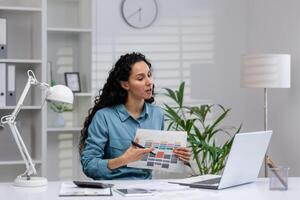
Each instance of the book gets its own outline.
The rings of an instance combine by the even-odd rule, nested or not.
[[[60,187],[59,196],[63,197],[66,196],[112,196],[112,194],[111,187],[101,189],[99,188],[91,188],[79,187],[72,182],[62,182]]]

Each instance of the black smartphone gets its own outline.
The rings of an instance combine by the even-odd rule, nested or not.
[[[108,188],[113,186],[113,184],[108,184],[95,181],[73,181],[73,183],[79,187],[90,188]]]

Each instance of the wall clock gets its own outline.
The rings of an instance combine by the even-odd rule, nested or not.
[[[152,25],[156,19],[158,14],[158,8],[156,0],[123,0],[121,7],[121,10],[122,16],[125,22],[131,27],[140,29],[148,27]]]

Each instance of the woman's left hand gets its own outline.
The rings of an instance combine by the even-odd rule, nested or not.
[[[174,154],[178,156],[180,160],[184,161],[185,162],[189,162],[191,157],[191,149],[186,147],[178,147],[173,149]]]

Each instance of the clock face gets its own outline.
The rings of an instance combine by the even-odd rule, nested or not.
[[[121,12],[122,10],[122,16],[126,23],[132,27],[137,28],[144,28],[148,27],[153,24],[153,23],[157,17],[158,11],[156,0],[123,0],[122,5]]]

